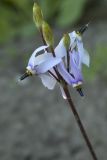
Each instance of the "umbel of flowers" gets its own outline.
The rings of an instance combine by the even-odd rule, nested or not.
[[[28,62],[25,73],[20,77],[20,80],[24,80],[26,78],[30,76],[36,75],[39,76],[44,86],[51,90],[53,90],[55,86],[56,83],[58,83],[62,94],[63,98],[67,100],[71,108],[75,118],[83,136],[89,150],[93,158],[93,160],[97,160],[97,158],[89,139],[84,128],[77,111],[74,105],[70,95],[68,87],[69,85],[76,89],[81,96],[84,96],[82,89],[83,81],[82,69],[82,65],[84,64],[89,67],[90,62],[90,58],[88,52],[84,49],[83,45],[82,38],[83,33],[87,30],[88,26],[88,24],[85,25],[78,30],[76,30],[70,33],[65,33],[57,46],[54,49],[54,38],[52,30],[48,23],[44,20],[43,14],[41,9],[39,5],[36,3],[34,3],[33,10],[33,19],[39,31],[43,41],[43,45],[34,50]],[[42,54],[38,54],[38,53],[42,51]]]

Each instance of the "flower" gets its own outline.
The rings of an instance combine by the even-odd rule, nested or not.
[[[37,75],[41,78],[43,85],[49,89],[53,89],[56,83],[56,80],[47,72],[51,69],[59,63],[60,63],[62,59],[61,58],[53,57],[51,53],[44,52],[44,53],[40,55],[36,55],[41,51],[43,51],[47,48],[49,47],[47,46],[42,46],[38,48],[34,51],[29,60],[28,65],[26,68],[26,72],[21,76],[20,80],[22,80],[29,76],[33,75]]]
[[[71,40],[70,49],[71,53],[74,48],[75,50],[75,46],[78,51],[79,56],[80,60],[80,62],[88,66],[89,67],[90,62],[90,58],[88,52],[84,49],[81,35],[79,34],[77,33],[79,32],[74,31],[70,33],[69,34]]]
[[[66,58],[60,63],[57,66],[58,70],[60,74],[64,79],[67,83],[67,84],[71,85],[77,89],[82,97],[83,95],[81,91],[81,86],[83,82],[82,69],[82,64],[84,64],[88,66],[89,68],[90,58],[88,52],[84,49],[82,39],[81,34],[79,34],[79,32],[74,31],[70,33],[69,34],[70,40],[70,44],[68,49],[66,48],[64,39],[65,37],[61,39],[61,40],[55,50],[55,53],[57,57],[62,55],[62,56]],[[67,67],[68,59],[67,54],[69,54],[69,68],[67,71]]]

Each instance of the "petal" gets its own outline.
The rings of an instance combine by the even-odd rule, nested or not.
[[[90,57],[87,51],[84,49],[82,60],[82,64],[83,63],[89,67],[90,65]]]
[[[74,62],[72,58],[72,55],[70,55],[70,64],[71,68],[70,73],[74,75],[76,84],[78,81],[83,81],[83,79],[81,69],[78,68],[78,67]]]
[[[60,74],[69,85],[70,83],[70,85],[75,82],[75,80],[67,71],[63,63],[60,63],[57,67]]]
[[[73,50],[76,46],[76,39],[74,42],[70,44],[70,50],[73,51]]]
[[[88,52],[84,49],[82,41],[78,41],[77,44],[78,50],[80,57],[81,62],[89,67],[90,62],[90,58]]]
[[[79,53],[75,50],[73,50],[71,54],[70,52],[71,56],[70,56],[75,64],[75,66],[76,64],[79,69],[80,64],[80,60]]]
[[[47,72],[49,70],[61,62],[62,59],[60,58],[50,57],[52,58],[49,58],[44,62],[40,64],[40,65],[35,67],[36,72],[39,74]]]
[[[67,98],[65,94],[64,90],[60,84],[60,88],[62,95],[62,96],[64,99],[68,99]]]
[[[50,46],[45,45],[40,47],[39,47],[32,53],[35,53],[35,57],[37,53],[43,50],[44,50]]]
[[[55,53],[57,57],[64,58],[62,57],[66,56],[66,50],[63,43],[63,39],[61,39],[61,40],[55,49]]]
[[[43,54],[38,56],[34,58],[34,65],[38,65],[42,63],[52,57],[53,57],[52,54],[53,53],[45,53]]]
[[[38,48],[37,48],[32,54],[29,60],[28,65],[30,65],[34,66],[34,62],[36,54],[41,51],[47,48],[49,46],[42,46]]]
[[[44,86],[51,90],[53,90],[55,86],[56,82],[56,81],[53,77],[43,74],[39,75],[39,76],[41,79]]]
[[[70,32],[69,35],[71,40],[76,38],[76,32],[74,31],[72,32]]]

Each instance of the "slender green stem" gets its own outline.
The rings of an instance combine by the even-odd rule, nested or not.
[[[64,86],[63,87],[64,91],[67,98],[67,100],[74,115],[76,121],[78,125],[83,136],[89,150],[92,156],[93,160],[98,160],[95,152],[94,151],[94,150],[91,143],[85,130],[80,118],[75,106],[74,105],[73,101],[72,100],[68,89],[66,85]]]

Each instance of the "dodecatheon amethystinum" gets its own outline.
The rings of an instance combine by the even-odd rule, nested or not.
[[[76,31],[74,31],[70,33],[69,34],[71,42],[70,45],[70,50],[72,53],[72,50],[76,48],[77,49],[79,54],[80,62],[88,66],[89,67],[90,62],[90,58],[88,52],[84,49],[83,45],[82,38],[83,33],[87,30],[88,26],[88,24],[85,25],[78,30]]]
[[[82,71],[82,64],[84,64],[88,66],[89,67],[90,60],[89,55],[85,49],[84,49],[81,35],[82,35],[87,28],[88,26],[88,24],[84,26],[77,31],[74,31],[70,33],[65,35],[61,40],[55,50],[56,57],[57,56],[61,56],[65,57],[65,63],[61,62],[62,63],[58,64],[58,70],[61,75],[68,84],[71,85],[76,88],[78,92],[79,92],[81,96],[83,96],[82,87],[83,80]]]
[[[81,65],[82,63],[88,66],[89,67],[90,62],[90,58],[88,52],[84,49],[82,39],[82,35],[86,30],[88,28],[88,24],[86,24],[77,31],[72,31],[74,32],[69,33],[70,41],[69,50],[68,48],[69,53],[72,53],[73,49],[75,49],[75,47],[78,51],[80,62]],[[64,54],[62,55],[66,57],[67,56],[66,51],[66,49],[63,42],[63,37],[55,49],[55,51],[57,55],[58,56],[62,56],[60,55]]]
[[[43,85],[49,89],[53,89],[56,83],[55,77],[54,79],[51,75],[50,76],[48,72],[50,69],[51,71],[53,67],[60,63],[62,59],[60,57],[56,58],[58,57],[54,57],[53,58],[52,53],[45,52],[44,50],[49,47],[47,46],[42,46],[38,48],[34,51],[29,60],[28,65],[26,68],[26,72],[21,76],[20,80],[22,80],[29,76],[36,75],[37,75],[41,78]],[[41,51],[43,51],[43,54],[39,55],[36,55]]]
[[[33,52],[33,53],[30,58],[28,64],[27,68],[26,66],[26,71],[20,78],[20,80],[23,80],[28,77],[33,75],[37,75],[41,80],[44,86],[51,90],[53,90],[55,86],[57,81],[53,76],[49,74],[51,72],[54,76],[58,77],[57,76],[53,68],[54,67],[60,63],[61,63],[63,55],[61,55],[57,57],[53,57],[52,54],[53,53],[49,53],[46,51],[44,50],[48,48],[48,46],[43,46],[38,48]],[[60,83],[59,84],[60,88],[63,98],[66,99],[66,97]],[[37,54],[41,51],[43,50],[43,54],[37,56]]]

